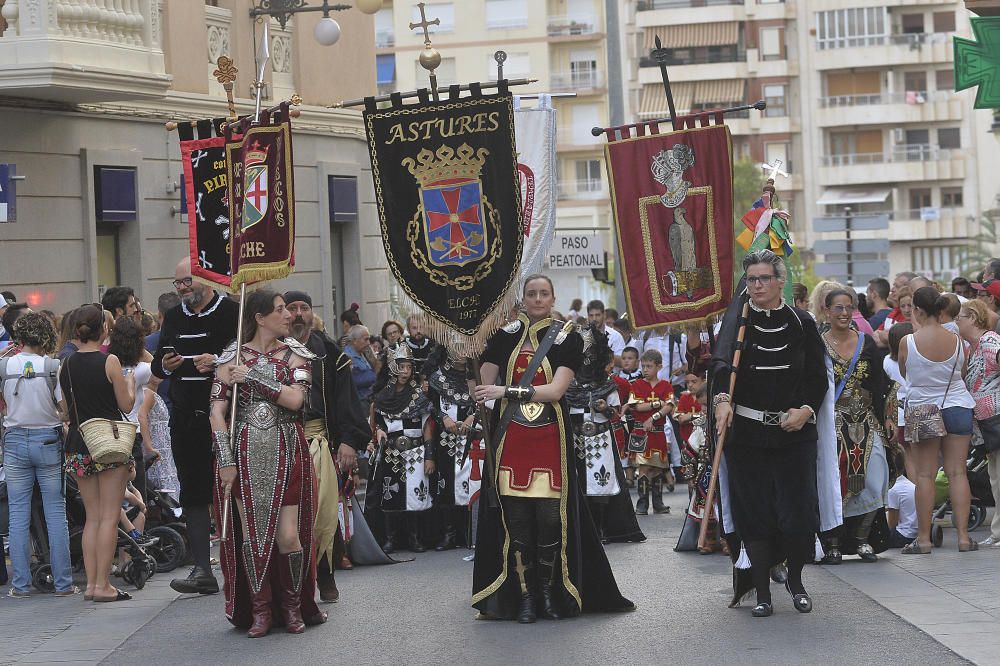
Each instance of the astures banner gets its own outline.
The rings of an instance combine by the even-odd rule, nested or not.
[[[476,353],[488,336],[504,323],[516,297],[524,236],[521,220],[520,184],[515,149],[512,97],[504,90],[501,94],[486,96],[473,91],[473,96],[405,106],[397,100],[390,109],[377,109],[370,103],[364,114],[384,246],[390,269],[409,301],[428,315],[431,336],[450,347]]]
[[[725,310],[733,293],[733,258],[734,254],[731,138],[727,126],[719,124],[665,133],[639,136],[608,143],[605,148],[618,239],[624,291],[632,320],[637,329],[701,320]]]
[[[521,191],[524,241],[521,263],[521,280],[542,270],[545,257],[553,238],[556,216],[556,113],[551,104],[551,96],[541,94],[535,107],[521,107],[519,98],[515,96],[515,111],[514,118]]]
[[[294,198],[291,130],[287,102],[282,104],[274,115],[262,113],[256,125],[248,117],[226,127],[226,142],[227,184],[231,237],[231,289],[235,290],[242,284],[284,278],[292,272],[294,265]]]
[[[178,130],[186,200],[192,276],[228,290],[230,283],[229,239],[230,235],[229,212],[226,200],[226,172],[225,139],[219,130],[223,119],[178,124]]]

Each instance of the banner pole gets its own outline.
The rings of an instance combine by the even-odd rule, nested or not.
[[[243,325],[245,302],[246,283],[242,283],[240,287],[240,294],[239,313],[236,343],[236,364],[238,365],[242,362],[241,352],[243,333]],[[234,380],[231,396],[229,432],[230,432],[230,446],[237,446],[236,437],[236,415],[238,399],[238,385]],[[221,518],[222,525],[220,535],[220,541],[226,541],[228,536],[227,532],[231,489],[226,487],[223,504],[223,514]]]

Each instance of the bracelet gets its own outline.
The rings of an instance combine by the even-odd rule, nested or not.
[[[230,434],[226,431],[216,430],[212,432],[213,446],[218,462],[220,468],[234,466],[236,466],[235,456],[231,445]]]
[[[661,412],[657,411],[652,414],[651,419],[654,421],[659,421],[663,416]]]
[[[721,403],[731,403],[731,397],[726,393],[720,393],[713,397],[713,407],[717,406]]]
[[[526,402],[531,400],[535,392],[535,387],[533,386],[524,387],[512,386],[508,386],[505,390],[505,399],[521,402]]]
[[[282,383],[276,379],[264,375],[263,371],[259,370],[259,366],[253,365],[243,383],[252,388],[269,400],[273,402],[277,402],[282,387]]]
[[[654,410],[658,410],[662,408],[662,401],[660,400],[654,400],[651,404],[652,409]]]

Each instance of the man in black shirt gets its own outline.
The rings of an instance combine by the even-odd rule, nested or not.
[[[322,601],[337,601],[339,596],[334,577],[334,541],[338,536],[338,479],[328,457],[333,456],[342,474],[352,474],[357,464],[357,450],[366,446],[372,435],[352,379],[351,361],[325,333],[312,330],[313,316],[311,296],[301,291],[290,291],[283,294],[287,309],[294,317],[291,328],[292,336],[319,357],[313,361],[312,384],[304,415],[306,436],[314,459],[318,484],[318,504],[314,535],[318,550],[317,579]]]
[[[426,336],[424,316],[414,314],[407,317],[407,330],[408,334],[405,341],[412,353],[415,373],[419,374],[426,379],[424,364],[431,354],[435,347],[435,342]]]
[[[788,572],[786,587],[798,612],[811,612],[812,602],[801,583],[802,566],[813,558],[815,533],[821,528],[817,483],[818,432],[816,418],[828,390],[824,346],[814,320],[805,312],[788,306],[781,297],[787,273],[782,259],[767,249],[747,255],[743,263],[750,302],[743,349],[733,395],[729,396],[732,346],[720,344],[712,364],[711,378],[716,429],[719,434],[731,426],[725,445],[728,494],[732,522],[725,531],[738,534],[749,556],[757,603],[752,613],[756,618],[772,615],[768,570],[787,556]],[[734,327],[732,308],[722,326]]]
[[[158,377],[171,379],[170,395],[173,406],[170,418],[171,445],[180,484],[180,502],[184,511],[195,566],[188,577],[171,581],[171,587],[178,592],[210,594],[219,592],[218,582],[212,572],[209,553],[210,517],[215,469],[211,427],[209,421],[209,398],[218,356],[236,337],[239,306],[208,286],[192,280],[189,258],[177,264],[173,284],[182,302],[166,313],[161,330],[158,348],[154,356],[152,371]]]

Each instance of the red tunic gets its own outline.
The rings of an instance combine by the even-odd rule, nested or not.
[[[642,456],[656,466],[667,466],[669,459],[669,443],[664,432],[664,424],[669,423],[665,418],[654,424],[648,432],[646,450]],[[650,403],[655,401],[666,402],[673,402],[673,391],[670,382],[663,380],[658,381],[654,387],[645,379],[638,379],[632,385],[632,398],[641,403]],[[641,430],[641,424],[650,417],[651,412],[633,411],[636,422],[636,428]],[[660,461],[653,460],[657,455]],[[640,464],[648,464],[642,460]]]
[[[692,415],[701,411],[701,406],[696,397],[688,391],[684,391],[678,400],[677,404],[676,415],[685,414]],[[680,423],[680,433],[683,441],[687,442],[694,428],[693,422]]]
[[[533,427],[511,421],[507,427],[503,442],[503,448],[498,467],[500,472],[508,471],[509,475],[509,485],[500,487],[500,494],[525,494],[531,488],[534,478],[540,474],[548,476],[548,490],[557,493],[562,489],[561,439],[558,421],[537,427]],[[522,350],[518,356],[512,376],[512,384],[518,384],[533,356],[533,352]],[[531,385],[538,386],[548,383],[543,367],[539,366]],[[504,493],[505,489],[513,492]]]

